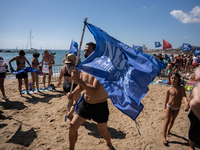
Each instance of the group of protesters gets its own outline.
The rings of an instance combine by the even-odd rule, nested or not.
[[[169,77],[169,76],[172,72],[179,73],[180,70],[183,73],[187,73],[188,78],[192,78],[192,76],[190,75],[194,70],[195,68],[199,66],[200,61],[200,57],[192,54],[187,54],[181,53],[183,54],[179,54],[176,56],[173,55],[175,54],[171,54],[170,58],[167,54],[164,54],[164,57],[160,52],[158,55],[154,54],[153,56],[167,65],[166,66],[164,69],[166,70],[165,72],[165,76]],[[159,73],[159,78],[161,77],[161,73]]]
[[[34,85],[36,82],[37,91],[40,92],[39,87],[38,80],[38,76],[41,71],[44,72],[43,73],[43,81],[44,87],[45,89],[46,74],[48,74],[48,89],[50,86],[52,71],[52,65],[56,63],[55,62],[54,59],[52,55],[48,53],[48,50],[44,50],[44,54],[41,62],[40,63],[38,59],[40,55],[40,53],[39,52],[35,52],[33,55],[33,58],[31,64],[30,63],[25,56],[25,54],[26,54],[24,50],[20,50],[19,53],[19,55],[12,58],[9,62],[10,69],[11,73],[17,74],[16,75],[17,80],[18,78],[18,89],[21,96],[22,96],[22,79],[24,79],[25,86],[27,94],[31,95],[30,94],[29,92],[28,77],[28,73],[26,72],[31,72],[32,78],[32,84],[31,88],[33,93],[34,91]],[[5,62],[1,56],[1,68],[5,68],[0,71],[0,85],[3,97],[2,98],[6,100],[8,100],[8,98],[5,94],[4,85],[4,80],[6,76],[6,70],[8,67],[8,66]],[[11,63],[14,61],[16,61],[17,66],[16,70],[14,70]],[[27,66],[27,69],[25,67],[25,63],[26,63],[29,65],[29,69]],[[42,70],[40,70],[40,69],[39,65],[42,64]],[[25,71],[21,71],[25,68],[26,70]]]
[[[69,128],[69,148],[74,149],[78,136],[77,132],[79,127],[88,119],[92,119],[97,122],[97,126],[100,134],[106,141],[107,146],[110,150],[114,148],[111,142],[111,136],[107,129],[107,124],[109,112],[107,101],[108,96],[105,90],[98,80],[91,75],[84,72],[80,73],[79,71],[74,69],[77,59],[75,55],[66,53],[66,57],[63,61],[63,66],[61,69],[59,79],[57,86],[60,86],[62,78],[64,77],[63,89],[66,93],[68,101],[69,99],[68,107],[69,111],[67,116],[71,121]],[[28,77],[27,72],[19,72],[24,68],[26,63],[35,70],[31,70],[32,80],[32,88],[34,89],[35,81],[38,92],[39,92],[38,80],[38,76],[37,71],[40,72],[39,64],[42,64],[43,79],[44,87],[45,89],[45,80],[47,72],[48,74],[48,87],[50,86],[52,71],[52,65],[55,63],[52,55],[48,54],[48,50],[44,50],[44,54],[41,62],[38,61],[40,54],[37,52],[33,54],[32,64],[26,59],[24,50],[19,50],[19,56],[12,58],[9,62],[11,72],[15,70],[12,67],[11,62],[16,61],[18,73],[15,75],[18,80],[18,86],[20,95],[22,95],[21,91],[22,85],[22,78],[24,78],[27,94],[29,94],[28,89]],[[167,115],[164,127],[163,138],[163,142],[166,146],[168,144],[166,138],[166,133],[170,133],[170,130],[173,124],[172,125],[170,121],[171,115],[173,118],[172,112],[176,111],[176,116],[178,115],[179,108],[174,110],[173,105],[174,103],[170,104],[170,102],[175,101],[181,101],[184,96],[185,102],[188,110],[190,105],[195,114],[199,120],[200,116],[199,114],[200,98],[198,93],[200,85],[198,83],[192,94],[189,101],[187,101],[185,93],[183,97],[178,97],[178,95],[171,99],[165,102],[166,115]],[[188,55],[183,54],[176,57],[172,54],[169,58],[166,54],[163,58],[161,53],[157,56],[155,55],[153,56],[167,64],[167,67],[171,66],[174,71],[175,69],[177,74],[180,69],[182,72],[191,71],[186,69],[188,67],[192,70],[198,66],[198,59],[196,56]],[[96,46],[94,43],[91,42],[86,44],[84,51],[84,57],[86,58],[94,51]],[[4,100],[8,99],[5,94],[3,85],[5,76],[5,72],[0,72],[0,85]],[[175,82],[173,82],[172,86],[174,89],[169,88],[169,95],[174,93],[174,90],[178,89],[178,80]],[[196,138],[190,137],[190,147],[193,148],[198,141],[195,141]],[[199,69],[197,67],[196,72],[198,80],[200,80]],[[171,79],[180,78],[176,73]],[[75,114],[74,113],[77,102],[79,107]],[[190,132],[191,132],[197,128],[191,127]],[[81,92],[85,90],[83,95],[81,97]],[[73,86],[72,80],[74,80],[74,84]],[[181,91],[184,88],[180,87]],[[171,120],[174,121],[176,117]],[[5,64],[5,68],[7,67]],[[168,125],[170,126],[168,129]]]

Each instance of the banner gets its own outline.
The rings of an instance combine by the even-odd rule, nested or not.
[[[95,51],[80,64],[77,68],[92,75],[102,84],[108,95],[115,107],[130,117],[135,120],[143,108],[141,101],[148,91],[148,86],[161,70],[165,65],[159,61],[151,56],[145,54],[130,47],[107,34],[106,32],[95,26],[86,22],[85,23],[90,31],[94,36],[96,43],[96,47]]]
[[[183,43],[182,50],[183,51],[191,50],[191,45],[189,44]]]

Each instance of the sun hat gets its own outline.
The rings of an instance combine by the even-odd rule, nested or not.
[[[73,53],[69,53],[71,54],[68,54],[66,59],[65,62],[66,64],[71,63],[75,63],[76,59],[76,57]]]

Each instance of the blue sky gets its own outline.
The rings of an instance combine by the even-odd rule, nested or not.
[[[81,38],[84,18],[88,17],[88,22],[102,29],[115,38],[130,46],[134,45],[141,46],[145,44],[148,49],[155,49],[154,41],[163,43],[163,39],[171,43],[173,48],[177,48],[184,43],[188,43],[194,46],[200,46],[200,0],[118,0],[40,0],[0,0],[0,8],[1,12],[0,19],[0,49],[15,49],[16,47],[19,49],[25,49],[27,45],[30,29],[32,30],[32,47],[39,49],[69,49],[72,38],[79,43]],[[92,34],[86,29],[83,42],[82,48],[83,50],[86,42],[94,41]]]

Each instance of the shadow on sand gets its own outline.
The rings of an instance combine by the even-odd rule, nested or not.
[[[85,122],[81,125],[84,126],[86,129],[92,131],[87,134],[90,135],[91,135],[97,138],[102,138],[98,131],[97,125],[94,123],[90,123],[86,121],[87,122]],[[107,127],[109,132],[110,132],[112,140],[113,139],[124,139],[126,135],[126,134],[121,131],[117,131],[117,130],[113,128]]]
[[[18,144],[28,147],[33,141],[37,136],[37,135],[33,128],[29,129],[31,130],[25,131],[21,131],[21,126],[23,125],[20,125],[18,129],[11,139],[6,142],[7,143],[11,143]]]

